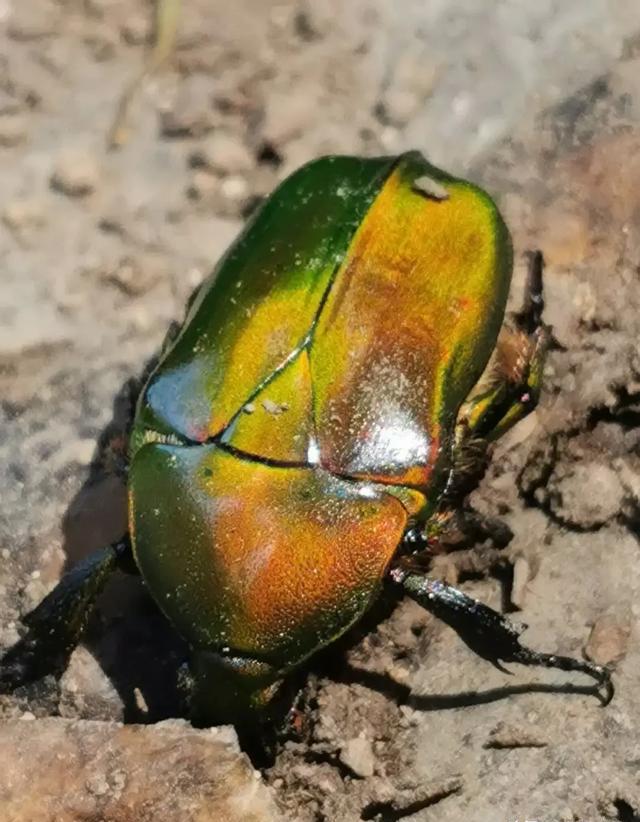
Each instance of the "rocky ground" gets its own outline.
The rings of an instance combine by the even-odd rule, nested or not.
[[[576,678],[514,667],[509,678],[470,653],[451,632],[408,601],[386,611],[380,624],[315,661],[305,683],[307,726],[302,741],[288,741],[261,777],[238,750],[232,730],[196,731],[179,719],[175,669],[183,651],[136,580],[122,579],[102,599],[99,617],[60,682],[49,679],[0,702],[0,822],[100,820],[358,820],[591,822],[640,819],[639,647],[640,397],[640,13],[636,0],[456,2],[301,0],[185,3],[173,64],[147,81],[130,111],[130,140],[118,151],[107,152],[106,141],[120,95],[140,70],[151,31],[151,8],[126,0],[0,0],[0,489],[0,646],[10,646],[20,634],[19,619],[52,587],[65,567],[121,533],[125,518],[123,483],[113,471],[116,458],[98,445],[107,426],[113,440],[128,412],[128,384],[158,348],[166,329],[262,196],[296,165],[323,152],[388,153],[418,147],[434,162],[486,185],[501,203],[518,250],[513,299],[522,287],[525,248],[542,247],[547,260],[546,317],[554,336],[541,408],[501,444],[474,504],[507,520],[516,536],[500,557],[488,564],[486,545],[455,558],[465,590],[527,622],[529,644],[613,664],[617,694],[604,709]]]

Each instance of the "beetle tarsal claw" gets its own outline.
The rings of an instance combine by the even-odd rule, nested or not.
[[[587,661],[551,654],[532,651],[525,647],[519,646],[509,661],[512,661],[527,665],[536,665],[566,671],[573,671],[583,673],[595,680],[596,684],[594,690],[604,707],[609,704],[614,694],[614,687],[611,677],[611,671],[607,668]]]
[[[566,671],[584,673],[596,681],[596,688],[578,689],[589,693],[595,691],[603,705],[608,704],[614,693],[610,671],[606,668],[584,660],[531,650],[520,642],[520,637],[527,626],[512,621],[483,603],[468,596],[461,591],[440,581],[424,576],[397,565],[388,574],[395,583],[402,585],[407,594],[452,627],[469,647],[504,673],[512,673],[503,667],[503,663],[516,663],[528,666],[538,666]]]
[[[502,673],[507,674],[505,675],[513,676],[513,672],[506,668],[504,666],[498,659],[492,659],[494,660],[489,660],[494,667]]]
[[[589,663],[585,663],[589,669],[585,668],[585,672],[594,677],[597,683],[597,692],[603,707],[609,704],[614,696],[615,690],[611,677],[611,671],[606,667],[597,665],[593,665]]]

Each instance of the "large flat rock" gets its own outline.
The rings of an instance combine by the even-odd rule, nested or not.
[[[234,732],[229,727],[198,731],[184,721],[170,720],[151,726],[128,725],[110,722],[50,718],[37,721],[14,720],[0,723],[0,819],[4,822],[83,822],[90,820],[108,822],[270,822],[279,818],[271,794],[238,746]]]

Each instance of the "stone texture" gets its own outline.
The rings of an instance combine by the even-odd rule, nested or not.
[[[150,726],[126,726],[107,722],[55,719],[29,721],[19,720],[0,723],[0,803],[3,822],[82,822],[89,819],[99,819],[103,822],[224,822],[275,822],[278,816],[272,797],[247,759],[238,749],[234,733],[228,728],[197,731],[184,722],[173,720]]]
[[[373,775],[375,767],[375,758],[371,741],[363,735],[347,740],[343,746],[340,753],[340,758],[344,765],[348,768],[356,775],[362,778],[369,777]]]
[[[60,696],[59,709],[61,716],[72,718],[84,718],[108,720],[116,718],[120,719],[123,715],[123,705],[117,691],[101,669],[98,662],[84,646],[80,646],[72,653],[67,667],[60,681]]]
[[[624,490],[614,470],[603,464],[593,461],[563,467],[551,477],[549,487],[550,507],[554,514],[566,522],[584,528],[590,528],[599,526],[614,518],[620,511],[624,497]]]
[[[191,163],[196,166],[203,166],[220,174],[241,174],[252,170],[255,164],[255,160],[248,148],[233,135],[222,132],[216,132],[205,140],[191,156]]]
[[[593,626],[585,647],[585,655],[597,664],[607,666],[614,665],[622,659],[626,652],[630,636],[630,627],[629,620],[612,614],[605,614],[598,619]]]

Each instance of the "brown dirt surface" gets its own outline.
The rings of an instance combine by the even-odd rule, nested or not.
[[[19,619],[54,585],[64,568],[121,534],[126,522],[124,486],[118,474],[133,386],[169,326],[261,197],[297,165],[322,153],[392,153],[418,147],[435,163],[484,185],[496,196],[513,233],[517,255],[512,304],[523,290],[525,249],[542,248],[547,261],[545,318],[554,333],[540,408],[500,443],[474,505],[505,520],[516,535],[497,560],[477,545],[460,580],[464,590],[498,608],[517,602],[530,646],[613,664],[616,696],[606,709],[583,690],[581,678],[513,666],[510,678],[476,657],[446,628],[408,600],[387,612],[380,623],[313,662],[303,692],[304,738],[284,743],[258,792],[254,773],[226,730],[215,743],[184,725],[150,725],[180,714],[176,669],[184,651],[136,579],[121,579],[102,599],[98,615],[60,682],[51,678],[0,699],[0,742],[8,764],[0,769],[0,822],[52,820],[117,820],[152,818],[125,815],[112,760],[89,750],[93,742],[136,770],[130,807],[145,808],[179,764],[208,776],[199,788],[191,778],[173,788],[184,810],[165,819],[237,819],[208,764],[220,747],[221,781],[227,759],[237,782],[237,801],[258,797],[244,818],[339,822],[410,819],[416,822],[591,822],[640,820],[639,646],[640,398],[640,24],[637,0],[482,4],[469,0],[393,3],[387,0],[186,1],[172,64],[146,80],[130,111],[130,140],[113,153],[105,147],[120,95],[140,70],[152,31],[150,4],[128,0],[0,0],[0,498],[0,646],[9,647],[20,635]],[[13,774],[13,785],[33,785],[33,802],[58,782],[47,774],[47,744],[68,748],[72,803],[51,813],[7,793],[12,751],[40,774],[39,781]],[[176,738],[169,767],[150,758],[148,784],[137,758],[165,744],[153,729]]]

